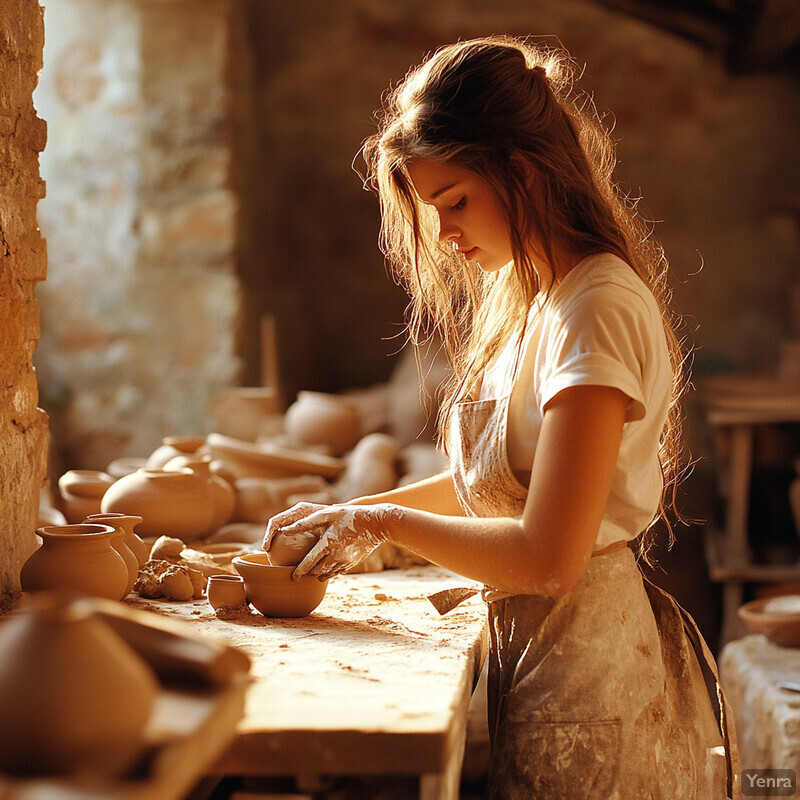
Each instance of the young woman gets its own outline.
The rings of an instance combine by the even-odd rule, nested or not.
[[[646,531],[667,505],[677,468],[682,357],[669,311],[664,256],[613,181],[614,156],[610,140],[587,101],[573,92],[566,54],[501,36],[446,46],[409,74],[387,99],[378,133],[366,142],[364,154],[383,209],[382,246],[411,293],[410,333],[416,343],[432,330],[442,337],[454,372],[440,420],[441,439],[450,457],[450,469],[438,477],[388,493],[334,506],[298,505],[269,521],[265,548],[276,531],[324,530],[319,542],[294,573],[328,577],[342,573],[387,540],[485,585],[492,637],[489,668],[491,758],[490,797],[511,799],[663,798],[708,800],[737,794],[735,750],[729,739],[712,659],[689,617],[667,596],[642,579],[630,542],[646,553]]]

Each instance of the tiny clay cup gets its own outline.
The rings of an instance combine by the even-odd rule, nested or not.
[[[222,608],[239,608],[246,605],[246,597],[244,579],[238,575],[221,574],[209,576],[206,591],[209,604],[216,610]]]
[[[275,566],[269,563],[269,556],[263,552],[239,556],[233,559],[233,566],[243,578],[248,602],[266,617],[303,617],[309,615],[321,602],[327,589],[327,580],[320,581],[316,576],[304,576],[297,580],[291,580],[295,566]]]

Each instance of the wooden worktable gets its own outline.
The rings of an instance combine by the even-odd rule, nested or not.
[[[485,605],[477,598],[470,599],[445,616],[440,616],[427,599],[428,594],[466,582],[438,567],[430,566],[340,577],[331,581],[325,598],[314,613],[302,619],[268,619],[255,612],[243,620],[219,620],[205,601],[178,603],[145,600],[131,595],[132,604],[189,621],[205,635],[219,636],[245,651],[252,659],[250,684],[236,740],[211,771],[219,775],[288,775],[309,779],[329,775],[419,775],[422,798],[457,798],[469,700],[483,660],[487,644]]]

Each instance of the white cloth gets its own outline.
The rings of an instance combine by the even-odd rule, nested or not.
[[[595,544],[597,550],[615,541],[633,539],[651,523],[657,511],[663,484],[658,458],[658,445],[668,409],[672,378],[669,355],[660,311],[652,293],[630,266],[612,254],[591,255],[574,267],[543,303],[531,309],[521,351],[519,337],[513,337],[484,375],[480,399],[504,396],[513,380],[508,416],[508,461],[515,475],[524,477],[531,471],[545,406],[560,390],[577,385],[598,385],[618,388],[631,398],[609,498]]]

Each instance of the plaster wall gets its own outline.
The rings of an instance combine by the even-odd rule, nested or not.
[[[34,286],[46,276],[46,249],[36,219],[37,204],[46,189],[39,175],[39,153],[45,147],[47,124],[37,116],[31,99],[41,64],[43,40],[42,10],[35,0],[0,0],[0,87],[0,200],[0,391],[0,567],[0,610],[5,609],[19,591],[19,569],[36,546],[34,534],[39,489],[44,481],[47,441],[47,416],[37,407],[38,392],[32,357],[41,332]]]
[[[240,292],[233,265],[236,201],[228,186],[226,75],[228,52],[228,5],[226,1],[153,3],[124,0],[54,0],[47,4],[44,68],[35,101],[50,122],[51,138],[41,166],[52,190],[41,210],[42,226],[50,239],[50,279],[40,292],[44,332],[38,362],[45,406],[52,414],[54,435],[61,467],[104,468],[115,456],[148,454],[165,435],[204,431],[207,399],[219,388],[235,384],[239,365],[233,350]]]

